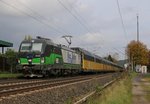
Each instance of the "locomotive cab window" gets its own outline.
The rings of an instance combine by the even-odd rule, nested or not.
[[[29,51],[31,48],[31,43],[22,43],[20,50],[22,52],[29,52]]]
[[[33,43],[32,46],[32,50],[30,51],[36,51],[41,52],[42,48],[42,43]]]
[[[31,52],[29,51],[34,52],[41,52],[42,50],[42,43],[31,43],[33,44],[29,43],[22,43],[20,50],[20,52]]]

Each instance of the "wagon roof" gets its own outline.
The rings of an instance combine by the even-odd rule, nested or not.
[[[54,45],[56,46],[57,45],[50,40],[42,39],[32,39],[30,40],[23,40],[22,43],[35,42],[40,43],[40,42],[49,44]]]

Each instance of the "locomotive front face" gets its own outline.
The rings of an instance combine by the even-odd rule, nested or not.
[[[23,41],[20,46],[19,52],[18,63],[17,69],[21,71],[23,71],[24,74],[29,73],[34,73],[34,71],[39,70],[43,67],[40,66],[44,64],[43,49],[44,43],[39,41],[32,40],[30,41]]]
[[[22,43],[20,47],[19,54],[19,56],[20,60],[19,58],[18,63],[23,64],[30,65],[34,65],[44,63],[44,61],[42,57],[42,47],[43,43],[31,42],[27,42],[29,43]]]

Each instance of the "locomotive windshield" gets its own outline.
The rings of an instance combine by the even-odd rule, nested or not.
[[[29,51],[31,47],[31,43],[22,43],[20,50],[22,52],[29,52]]]
[[[20,50],[20,52],[41,52],[42,48],[42,43],[22,43]]]
[[[33,42],[31,51],[36,51],[41,52],[42,47],[42,43],[34,43]]]

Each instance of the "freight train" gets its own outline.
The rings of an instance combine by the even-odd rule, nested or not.
[[[55,75],[72,74],[76,73],[95,72],[102,72],[121,71],[122,69],[122,67],[114,63],[102,58],[87,51],[79,47],[69,48],[63,45],[59,45],[52,42],[52,40],[46,38],[38,37],[35,39],[27,40],[23,40],[21,43],[19,50],[18,60],[18,64],[15,68],[21,71],[22,71],[25,77],[38,77]]]

